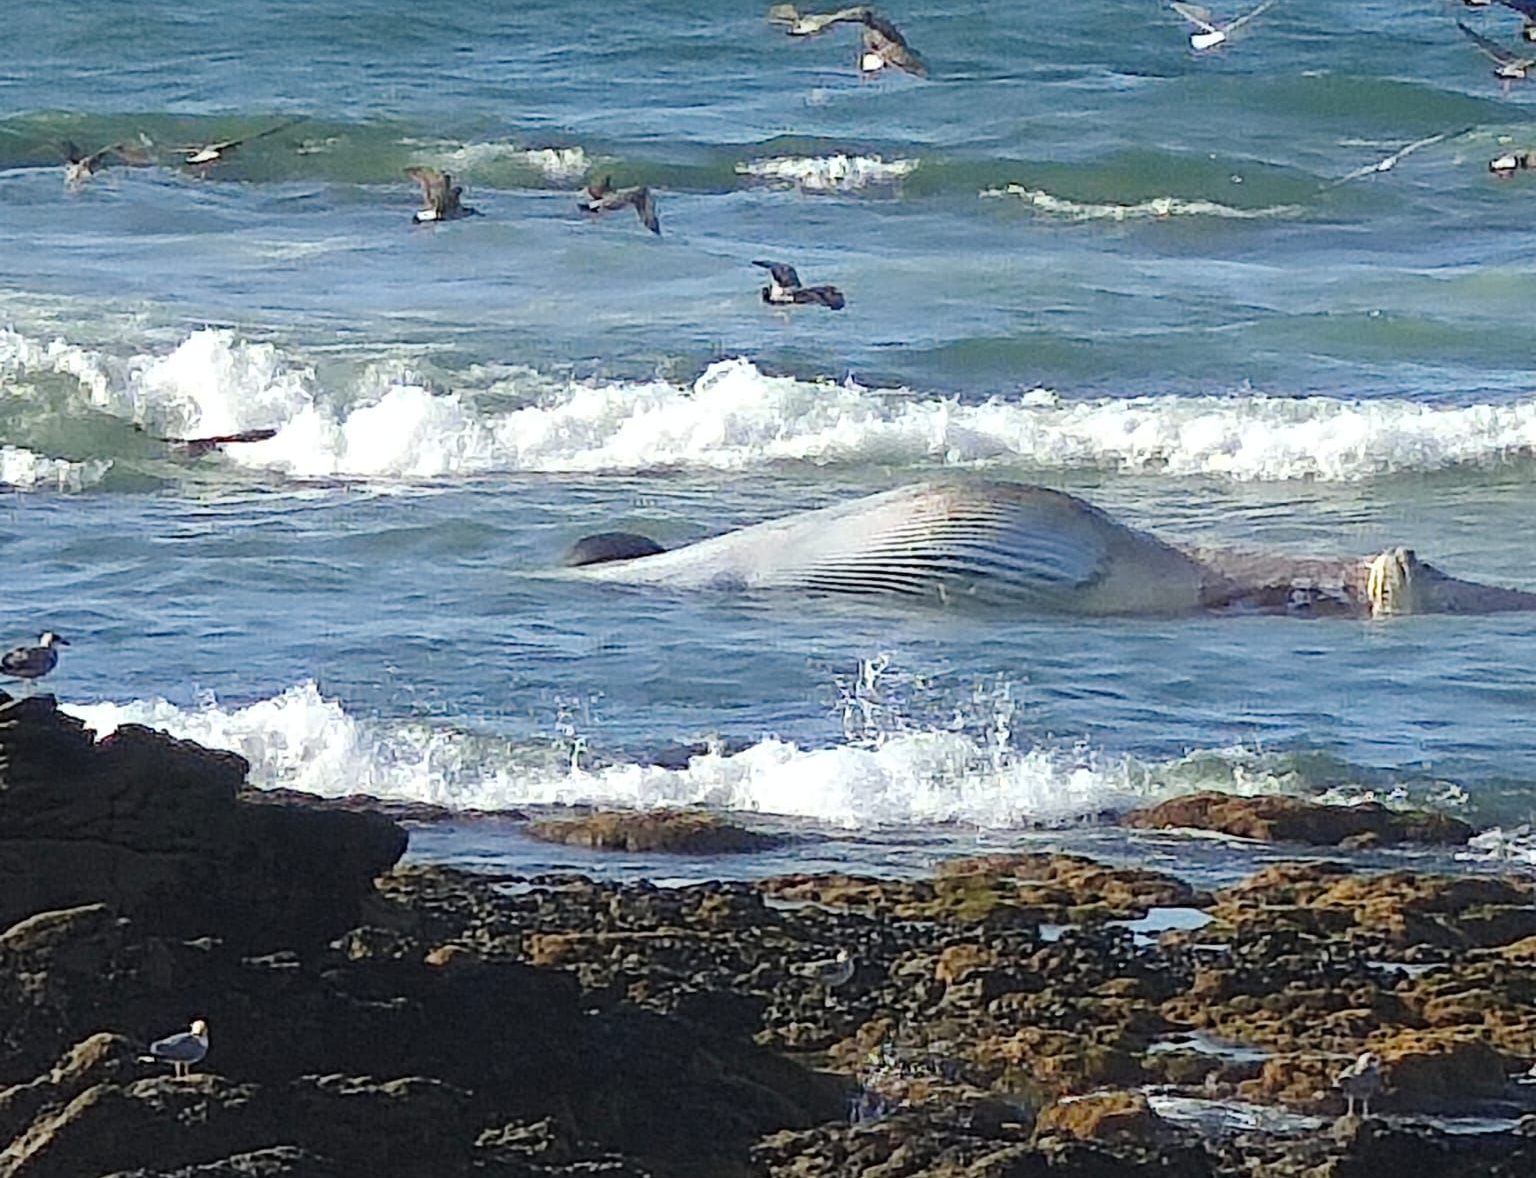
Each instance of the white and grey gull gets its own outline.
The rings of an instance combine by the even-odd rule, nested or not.
[[[1369,1116],[1369,1101],[1379,1093],[1384,1085],[1382,1070],[1383,1062],[1380,1056],[1368,1050],[1334,1076],[1334,1086],[1345,1096],[1347,1103],[1347,1116],[1354,1116],[1356,1099],[1361,1102],[1362,1115]]]
[[[171,1035],[151,1043],[147,1055],[139,1057],[141,1062],[172,1064],[174,1077],[181,1078],[188,1074],[192,1065],[199,1063],[205,1058],[209,1045],[208,1027],[206,1021],[200,1018],[192,1022],[188,1031]]]
[[[50,673],[57,666],[58,657],[57,646],[70,645],[67,639],[51,631],[44,631],[35,645],[19,645],[0,656],[0,675],[32,682]]]

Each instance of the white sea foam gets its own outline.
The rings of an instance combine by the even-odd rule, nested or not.
[[[112,465],[110,461],[94,459],[76,462],[40,455],[21,447],[6,445],[0,447],[0,489],[79,491],[100,482]]]
[[[1074,221],[1162,219],[1176,217],[1209,217],[1225,219],[1264,219],[1300,216],[1306,209],[1297,205],[1283,205],[1254,208],[1241,208],[1210,200],[1160,196],[1133,203],[1081,202],[1059,197],[1047,191],[1015,183],[1010,183],[1000,188],[983,189],[980,194],[984,198],[1015,197],[1033,209],[1056,218]]]
[[[920,160],[901,158],[886,160],[879,156],[866,156],[838,153],[827,156],[805,157],[792,156],[757,159],[736,163],[735,172],[770,184],[817,192],[841,191],[850,192],[874,186],[893,185],[918,169]]]
[[[823,465],[880,463],[979,469],[999,466],[1220,476],[1240,480],[1356,480],[1387,473],[1492,465],[1536,454],[1536,394],[1465,406],[1419,404],[1405,399],[1292,398],[1259,394],[1068,399],[1039,388],[968,403],[951,397],[765,374],[744,358],[717,361],[692,382],[559,380],[531,372],[466,372],[452,390],[432,389],[415,377],[407,360],[381,360],[337,387],[322,387],[315,370],[270,343],[242,341],[226,330],[202,330],[167,352],[121,359],[59,341],[44,344],[12,332],[0,332],[0,387],[21,396],[30,375],[45,372],[74,378],[90,405],[168,435],[195,436],[272,426],[279,431],[270,441],[230,447],[228,460],[301,479],[430,480],[504,472],[612,472],[671,467],[736,471],[789,462]]]
[[[1003,699],[978,692],[975,717],[925,726],[909,717],[854,705],[843,742],[812,749],[769,736],[738,752],[698,754],[682,769],[629,762],[599,765],[572,751],[583,745],[566,727],[533,745],[419,722],[358,719],[310,682],[240,708],[210,702],[185,709],[160,700],[68,705],[65,709],[103,736],[125,723],[146,724],[210,747],[233,750],[250,760],[253,785],[303,790],[324,796],[363,793],[470,809],[502,809],[537,803],[588,803],[637,808],[696,805],[796,816],[844,827],[955,822],[996,829],[1074,819],[1129,807],[1198,787],[1189,757],[1157,766],[1081,748],[1012,748],[1006,738],[1012,714]],[[1275,792],[1289,785],[1286,775],[1254,773],[1241,782],[1246,792]],[[1223,759],[1248,757],[1241,749],[1201,755],[1216,767],[1212,777],[1223,782]]]
[[[433,161],[445,168],[466,171],[509,162],[535,170],[551,180],[572,181],[585,177],[594,162],[581,147],[529,147],[508,143],[469,143],[452,149],[436,149]]]

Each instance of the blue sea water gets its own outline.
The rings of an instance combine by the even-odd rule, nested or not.
[[[930,65],[930,78],[857,76],[852,31],[792,40],[742,3],[489,4],[424,10],[392,0],[186,5],[84,1],[16,11],[0,83],[0,534],[8,562],[3,626],[17,641],[50,627],[74,641],[48,686],[96,726],[141,720],[247,755],[257,783],[334,794],[358,790],[478,808],[583,800],[632,805],[691,802],[758,811],[838,837],[837,856],[945,849],[959,830],[1000,838],[1200,786],[1425,800],[1511,832],[1536,812],[1536,622],[1524,615],[1312,622],[1284,618],[1088,619],[1008,617],[867,602],[642,594],[543,576],[578,535],[623,526],[673,543],[932,476],[975,474],[1059,486],[1172,539],[1338,556],[1403,542],[1458,575],[1536,589],[1530,503],[1536,430],[1529,175],[1495,179],[1488,159],[1531,146],[1527,87],[1499,83],[1454,18],[1515,45],[1515,14],[1436,3],[1279,2],[1218,51],[1193,53],[1180,18],[1151,0],[1057,7],[984,1],[886,7]],[[764,306],[754,258],[779,258],[847,293],[846,311]],[[576,190],[603,174],[656,192],[663,234],[651,236],[627,210],[593,221],[576,211]],[[484,217],[412,228],[414,164],[448,169]],[[149,144],[160,162],[63,185],[63,140]],[[419,841],[439,857],[526,861],[521,841],[438,832]],[[303,120],[193,175],[170,148],[257,133],[298,115]],[[260,427],[277,436],[193,461],[155,440]],[[1443,132],[1387,169],[1339,179]]]

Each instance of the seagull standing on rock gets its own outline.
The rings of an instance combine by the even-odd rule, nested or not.
[[[200,1063],[205,1057],[209,1044],[207,1023],[202,1019],[196,1019],[191,1023],[189,1031],[171,1035],[151,1043],[148,1055],[139,1057],[140,1062],[155,1063],[171,1063],[175,1079],[187,1076],[192,1065]]]
[[[67,640],[51,631],[41,633],[37,646],[20,645],[0,656],[0,675],[29,681],[34,681],[50,673],[56,665],[58,659],[57,646],[70,644]]]
[[[1371,1099],[1381,1091],[1384,1081],[1381,1069],[1383,1061],[1376,1053],[1368,1051],[1361,1054],[1354,1062],[1343,1069],[1334,1077],[1334,1087],[1345,1095],[1347,1102],[1347,1116],[1353,1116],[1356,1098],[1361,1101],[1363,1116],[1369,1116],[1369,1104]]]
[[[796,965],[791,968],[798,975],[811,978],[829,991],[845,985],[852,977],[856,966],[847,947],[839,947],[834,957]]]

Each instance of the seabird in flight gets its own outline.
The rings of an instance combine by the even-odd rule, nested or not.
[[[601,180],[590,183],[586,186],[584,198],[578,201],[578,207],[584,212],[591,214],[601,214],[633,205],[640,221],[652,232],[659,235],[661,231],[653,197],[647,185],[617,190],[612,188],[611,177],[605,177]]]
[[[93,175],[107,166],[112,156],[129,166],[148,166],[152,161],[149,153],[142,148],[123,142],[111,144],[89,154],[85,153],[72,141],[66,140],[61,144],[66,157],[65,174],[66,184],[73,187],[83,184]]]
[[[1173,0],[1170,7],[1198,30],[1189,36],[1190,46],[1196,50],[1206,50],[1228,42],[1239,29],[1272,6],[1276,0],[1265,0],[1247,13],[1224,25],[1215,24],[1208,9],[1182,0]]]
[[[291,119],[254,134],[233,139],[200,145],[188,145],[176,149],[185,155],[184,164],[188,166],[207,166],[220,161],[243,144],[270,136],[301,122],[303,117]]]
[[[1325,189],[1336,187],[1355,179],[1374,174],[1384,173],[1393,169],[1400,160],[1421,149],[1449,139],[1457,138],[1474,130],[1475,126],[1469,126],[1453,131],[1443,132],[1414,141],[1373,163],[1365,165],[1324,186]]]
[[[1504,81],[1525,79],[1532,67],[1536,67],[1536,57],[1523,57],[1472,29],[1461,21],[1457,21],[1457,27],[1487,56],[1497,64],[1492,73]]]
[[[769,9],[768,18],[770,22],[784,27],[790,36],[805,36],[818,34],[837,23],[857,23],[864,26],[858,63],[861,73],[874,73],[887,66],[895,66],[917,76],[927,76],[927,69],[920,56],[909,47],[903,35],[893,24],[870,7],[858,6],[823,14],[800,14],[792,4],[779,4]]]

